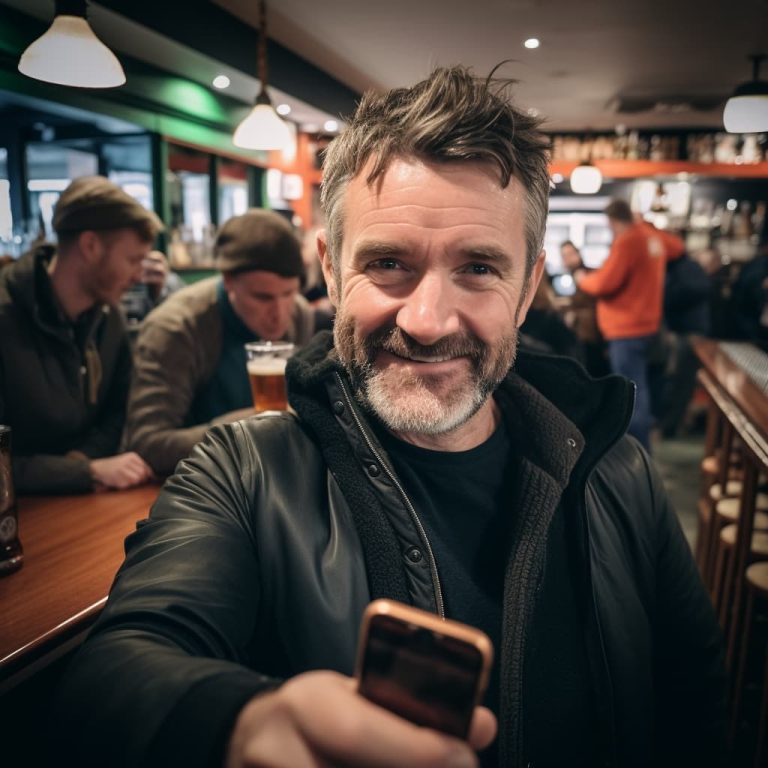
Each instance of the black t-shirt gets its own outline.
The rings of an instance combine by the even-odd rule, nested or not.
[[[421,520],[433,550],[444,595],[446,616],[482,629],[493,642],[496,656],[484,704],[499,715],[499,680],[504,574],[515,511],[510,502],[514,497],[515,457],[508,429],[503,422],[486,442],[468,451],[452,452],[431,451],[400,441],[380,427],[376,430]],[[594,706],[590,689],[581,610],[574,590],[563,513],[558,509],[549,534],[546,566],[527,639],[523,697],[525,759],[538,768],[566,765],[573,768],[594,764],[593,725]],[[483,767],[497,766],[496,743],[480,756]]]

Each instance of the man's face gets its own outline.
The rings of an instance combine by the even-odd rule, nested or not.
[[[515,357],[518,324],[522,323],[541,274],[543,258],[537,260],[525,298],[524,192],[517,179],[501,190],[496,173],[481,164],[427,164],[411,159],[394,160],[378,185],[366,185],[367,167],[351,181],[345,195],[345,223],[340,260],[340,285],[334,282],[331,264],[322,237],[319,242],[324,271],[336,309],[335,342],[338,353],[350,373],[362,399],[391,430],[397,433],[437,435],[453,432],[469,422],[480,409],[491,407],[488,396],[508,371]]]
[[[246,326],[258,337],[263,340],[271,341],[283,338],[290,328],[296,296],[300,286],[299,277],[284,277],[268,271],[255,270],[233,274],[224,274],[223,279],[228,298],[234,311]]]
[[[142,262],[151,250],[152,243],[141,239],[133,229],[127,228],[104,233],[84,232],[81,236],[81,245],[88,249],[88,268],[85,276],[86,290],[96,303],[118,304],[123,293],[140,280],[142,275]]]

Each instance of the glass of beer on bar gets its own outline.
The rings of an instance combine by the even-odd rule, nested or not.
[[[295,345],[289,342],[275,341],[259,341],[245,344],[248,372],[255,410],[258,413],[266,411],[287,409],[287,400],[285,380],[285,370],[287,359],[293,354]]]

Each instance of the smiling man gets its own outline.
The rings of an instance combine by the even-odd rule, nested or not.
[[[122,316],[117,307],[123,293],[141,278],[142,264],[162,226],[157,216],[104,177],[77,178],[62,194],[54,210],[53,226],[59,240],[56,247],[45,243],[3,271],[0,283],[0,422],[13,427],[14,473],[17,491],[34,493],[85,492],[98,489],[126,488],[149,480],[152,471],[136,453],[118,453],[123,426],[131,367],[130,347]]]
[[[572,360],[516,354],[516,338],[543,270],[542,246],[549,185],[546,144],[535,120],[508,103],[505,84],[476,78],[460,67],[439,70],[414,87],[365,97],[345,132],[330,145],[324,162],[323,200],[329,229],[318,237],[322,265],[337,315],[333,336],[324,333],[288,363],[289,397],[296,413],[257,417],[214,430],[168,481],[147,522],[127,541],[127,555],[103,615],[70,673],[61,698],[63,748],[85,762],[160,765],[425,767],[446,766],[710,766],[718,764],[723,732],[723,679],[718,628],[686,543],[648,456],[625,432],[632,409],[632,386],[620,377],[593,380]],[[493,639],[497,659],[483,707],[477,708],[467,742],[418,727],[361,698],[352,679],[359,620],[369,600],[387,596],[481,628]]]
[[[173,294],[144,320],[136,345],[136,363],[131,389],[126,430],[127,444],[144,458],[159,475],[171,474],[179,460],[187,456],[213,424],[231,422],[253,413],[253,402],[246,369],[245,343],[258,340],[272,341],[285,340],[304,345],[315,332],[315,314],[299,292],[303,265],[299,243],[289,223],[276,212],[254,209],[225,221],[216,238],[214,253],[221,275],[208,278]]]

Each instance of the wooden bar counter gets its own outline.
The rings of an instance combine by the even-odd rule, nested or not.
[[[0,694],[4,693],[81,642],[85,633],[95,621],[104,605],[114,576],[124,557],[124,538],[135,529],[136,522],[147,516],[161,486],[152,484],[126,491],[66,496],[23,496],[18,499],[19,532],[24,551],[24,566],[16,573],[0,578]]]
[[[755,373],[746,370],[727,353],[727,349],[739,349],[746,353],[752,353],[753,359],[757,360],[757,365],[761,365],[761,358],[765,359],[765,365],[768,366],[768,358],[760,349],[744,343],[720,342],[703,338],[696,338],[693,342],[694,350],[704,369],[717,387],[741,413],[752,434],[759,442],[768,440],[768,391],[750,373]],[[768,367],[756,373],[768,373]]]

